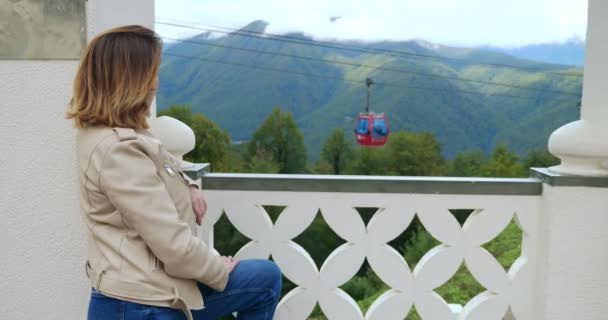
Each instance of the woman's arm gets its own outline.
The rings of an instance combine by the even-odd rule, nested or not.
[[[167,153],[171,158],[173,162],[179,169],[179,173],[182,178],[186,181],[190,188],[190,190],[192,205],[196,218],[196,224],[201,225],[208,206],[206,200],[198,183],[183,172],[181,168],[182,160],[177,158],[172,153]]]

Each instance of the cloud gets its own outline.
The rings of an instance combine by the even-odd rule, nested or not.
[[[588,0],[377,0],[373,1],[353,0],[156,0],[156,17],[237,28],[259,18],[270,22],[267,32],[280,33],[292,31],[302,31],[319,38],[374,40],[388,39],[392,40],[423,39],[443,44],[462,45],[473,45],[488,44],[500,46],[517,46],[526,44],[564,41],[573,36],[585,37]],[[158,31],[163,35],[184,37],[200,32],[158,25]],[[332,23],[330,17],[341,16],[339,23]]]

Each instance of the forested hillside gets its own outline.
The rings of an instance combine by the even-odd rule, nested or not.
[[[276,106],[291,112],[302,131],[310,159],[315,160],[321,148],[321,143],[337,126],[351,133],[355,118],[365,105],[365,78],[370,77],[378,84],[372,86],[372,110],[387,112],[392,130],[427,131],[436,136],[442,146],[443,155],[451,159],[461,151],[478,149],[488,154],[502,142],[521,154],[545,146],[549,134],[558,127],[577,118],[581,87],[581,70],[559,65],[544,64],[516,58],[506,54],[483,50],[454,48],[417,41],[367,43],[349,42],[312,42],[303,34],[287,34],[280,38],[262,36],[267,24],[257,20],[238,32],[211,37],[202,30],[200,36],[171,45],[164,53],[160,74],[158,109],[163,110],[174,104],[187,104],[227,130],[233,141],[250,140],[255,129]]]

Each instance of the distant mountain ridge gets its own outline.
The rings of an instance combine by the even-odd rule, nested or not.
[[[457,48],[418,41],[384,41],[375,43],[351,41],[330,42],[326,45],[297,43],[294,38],[311,39],[303,33],[290,33],[289,40],[274,40],[249,32],[247,36],[232,34],[212,39],[206,35],[196,36],[185,42],[176,43],[165,50],[160,71],[160,85],[157,104],[160,111],[174,104],[188,104],[196,111],[203,113],[230,133],[233,140],[247,140],[273,108],[279,106],[293,113],[304,134],[309,156],[316,157],[326,136],[336,127],[342,127],[351,133],[357,113],[363,110],[365,103],[365,78],[370,77],[379,84],[372,87],[372,110],[387,112],[392,130],[429,131],[439,138],[448,157],[465,150],[476,149],[488,152],[503,141],[521,154],[532,148],[543,148],[550,133],[558,127],[578,117],[577,105],[581,89],[581,70],[573,67],[526,60],[493,50],[470,48]],[[267,22],[256,21],[241,29],[261,33],[267,28]],[[557,75],[553,72],[575,72],[576,76]],[[500,68],[487,64],[510,65],[515,68]],[[344,46],[355,47],[360,50],[337,49]],[[480,82],[499,83],[503,85],[489,85]]]
[[[567,65],[582,67],[584,65],[585,51],[585,42],[581,39],[577,37],[573,37],[562,43],[553,43],[535,44],[514,48],[483,47],[486,49],[507,53],[516,57],[548,63]]]

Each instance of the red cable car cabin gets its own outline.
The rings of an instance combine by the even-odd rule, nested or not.
[[[379,114],[369,113],[360,113],[357,120],[355,131],[355,136],[359,145],[368,146],[381,146],[386,144],[389,134],[389,127],[387,119],[384,113]]]

